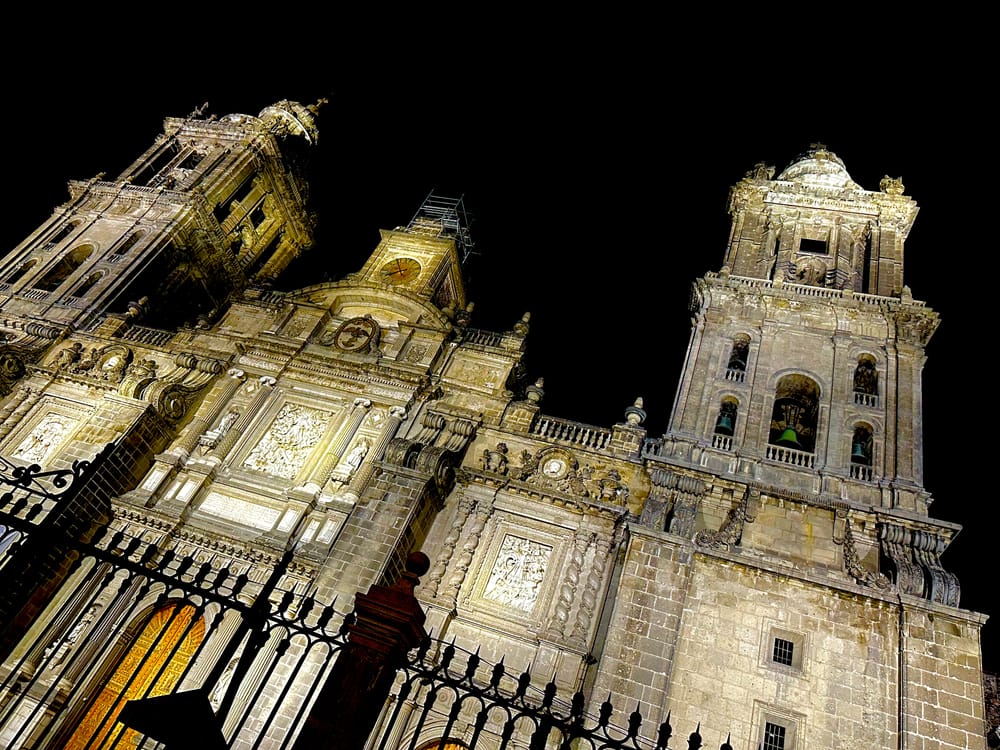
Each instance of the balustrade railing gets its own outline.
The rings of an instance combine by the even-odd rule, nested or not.
[[[562,419],[541,415],[531,430],[531,434],[546,438],[582,446],[596,450],[601,450],[606,448],[610,442],[612,434],[610,430]]]
[[[804,468],[814,468],[815,464],[815,454],[775,445],[769,444],[766,450],[766,457],[768,460]]]
[[[899,298],[863,293],[857,293],[850,290],[833,289],[792,283],[782,283],[779,288],[792,290],[801,295],[824,298],[850,298],[870,304],[899,303]],[[708,272],[706,278],[721,279],[726,278],[745,286],[760,288],[777,288],[773,280],[731,275],[725,276],[717,272]],[[926,302],[918,300],[907,300],[907,304],[919,307],[925,306]]]
[[[869,407],[878,407],[879,400],[877,395],[856,391],[854,393],[854,404]]]
[[[726,451],[732,451],[733,441],[732,436],[729,436],[718,434],[713,434],[712,441],[712,447],[718,449]]]
[[[174,334],[171,332],[158,329],[145,327],[136,325],[132,325],[125,329],[121,334],[121,338],[138,343],[153,345],[157,346],[162,345],[170,341]]]
[[[503,335],[495,332],[478,329],[469,328],[464,331],[463,335],[463,339],[467,342],[480,345],[498,347],[502,345]]]
[[[725,380],[730,382],[741,383],[745,382],[746,375],[745,370],[736,369],[732,368],[728,368],[725,373]]]
[[[850,474],[851,478],[863,481],[869,482],[873,481],[874,476],[874,472],[872,467],[868,465],[856,463],[852,463],[850,466]]]

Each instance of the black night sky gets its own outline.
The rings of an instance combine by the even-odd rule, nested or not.
[[[380,229],[406,224],[429,191],[464,198],[477,248],[468,265],[473,327],[505,331],[529,310],[528,377],[545,379],[544,413],[607,427],[620,420],[637,396],[643,396],[651,437],[665,431],[690,332],[687,300],[693,278],[720,267],[730,225],[725,205],[730,186],[761,160],[780,170],[817,141],[838,155],[859,185],[875,191],[883,175],[900,178],[921,209],[906,246],[905,283],[941,317],[924,369],[925,486],[934,496],[931,515],[964,526],[942,561],[962,582],[961,607],[1000,617],[996,584],[989,572],[997,559],[996,493],[991,487],[997,415],[990,393],[996,367],[988,321],[994,320],[991,244],[996,158],[986,136],[986,107],[967,88],[921,77],[910,64],[853,60],[778,76],[779,55],[763,58],[757,49],[716,59],[726,74],[714,73],[707,59],[622,43],[614,55],[581,44],[571,59],[525,41],[484,65],[469,67],[457,49],[453,60],[422,56],[376,61],[381,41],[372,29],[363,30],[371,45],[353,58],[314,44],[305,58],[284,49],[263,60],[237,59],[238,38],[223,59],[192,44],[182,51],[166,45],[132,65],[128,54],[82,53],[87,45],[52,52],[59,74],[23,74],[25,60],[7,53],[7,107],[1,130],[6,145],[7,211],[0,240],[8,252],[68,199],[67,180],[116,175],[152,143],[167,116],[184,116],[208,101],[208,114],[256,113],[276,101],[330,99],[321,113],[314,196],[320,217],[319,242],[296,271],[308,283],[353,272],[378,242]],[[1000,673],[1000,624],[991,620],[982,631],[986,667]]]

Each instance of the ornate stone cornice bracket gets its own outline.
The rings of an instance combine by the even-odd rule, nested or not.
[[[958,607],[960,596],[960,586],[957,577],[943,568],[940,562],[940,556],[947,547],[948,540],[929,530],[910,528],[890,523],[882,523],[879,528],[879,536],[882,554],[895,572],[895,582],[901,592],[909,594],[950,606]]]
[[[751,486],[747,488],[739,505],[730,510],[724,523],[718,531],[702,530],[697,533],[694,540],[696,545],[707,548],[726,548],[740,543],[745,523],[752,523],[756,517],[757,510],[760,502],[760,489]]]
[[[844,548],[844,565],[846,572],[860,584],[882,590],[892,589],[892,583],[886,576],[881,573],[867,569],[863,564],[855,543],[847,508],[836,508],[835,513],[833,540],[836,544],[842,544]]]
[[[651,469],[650,474],[652,489],[644,505],[639,521],[641,525],[688,537],[693,531],[695,518],[698,506],[707,489],[705,482],[664,469]]]

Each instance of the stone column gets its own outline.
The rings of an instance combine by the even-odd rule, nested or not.
[[[245,377],[245,373],[241,370],[234,368],[228,371],[228,379],[223,382],[220,393],[213,398],[210,406],[205,413],[195,416],[188,427],[175,443],[173,449],[188,455],[195,449],[202,434],[208,430],[235,393]]]
[[[492,504],[479,502],[473,511],[465,527],[465,532],[462,537],[465,541],[460,554],[457,558],[446,588],[441,597],[449,608],[453,609],[480,540],[481,535],[493,510]]]
[[[458,511],[431,572],[428,578],[422,593],[425,597],[431,599],[436,598],[440,583],[452,559],[456,545],[462,537],[463,528],[471,512],[475,506],[475,500],[463,495],[458,504]]]
[[[395,435],[400,425],[407,415],[406,410],[402,407],[396,406],[389,409],[389,417],[377,443],[368,452],[364,461],[351,479],[347,491],[358,498],[373,474],[377,462],[381,460],[384,455],[386,447]]]
[[[596,605],[604,577],[604,573],[608,562],[611,558],[612,538],[604,534],[598,534],[594,541],[594,550],[593,561],[588,570],[587,579],[583,587],[575,624],[571,637],[576,644],[581,645],[586,643],[587,637],[596,609]]]
[[[585,555],[590,541],[590,533],[578,529],[574,537],[568,563],[563,574],[563,579],[555,609],[547,628],[547,637],[553,640],[560,640],[566,637],[569,633],[570,628],[569,617],[573,604],[578,594],[578,586]]]
[[[21,386],[18,390],[16,395],[11,397],[0,411],[0,440],[6,437],[25,415],[38,401],[41,395],[40,391],[32,389],[28,386]]]
[[[234,445],[239,436],[243,433],[266,400],[272,394],[276,381],[275,377],[263,376],[259,378],[260,387],[252,402],[217,444],[213,452],[220,457],[224,457]]]
[[[422,552],[414,552],[407,558],[406,571],[393,586],[372,586],[367,594],[358,593],[355,600],[356,623],[350,627],[348,638],[317,698],[294,745],[292,750],[363,750],[387,700],[398,670],[403,664],[408,651],[427,637],[423,627],[425,616],[413,593],[421,575],[427,571],[430,561]]]
[[[356,398],[353,403],[353,407],[317,468],[309,477],[309,482],[313,482],[321,487],[328,481],[331,473],[340,461],[344,451],[357,431],[372,405],[371,400],[364,398]]]

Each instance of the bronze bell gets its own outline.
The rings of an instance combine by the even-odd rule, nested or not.
[[[868,463],[868,457],[866,453],[862,442],[856,441],[853,445],[851,461],[855,463]]]
[[[798,450],[802,450],[802,446],[798,441],[796,431],[791,427],[786,427],[775,444],[780,446],[792,448]]]
[[[733,433],[733,424],[731,416],[727,414],[721,414],[718,419],[715,428],[715,433],[727,435],[731,436]]]

